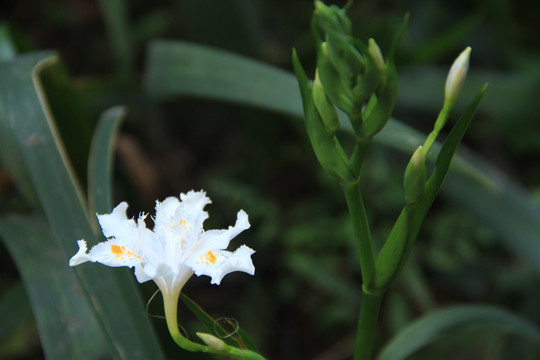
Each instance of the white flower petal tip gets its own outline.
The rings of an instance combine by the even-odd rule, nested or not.
[[[465,80],[468,71],[470,59],[471,47],[467,47],[456,59],[451,67],[448,75],[445,86],[445,101],[453,105],[457,98],[461,90]]]
[[[237,214],[237,219],[234,227],[237,228],[244,230],[249,229],[251,225],[250,225],[247,213],[243,210],[240,210]]]
[[[90,259],[88,255],[87,254],[87,245],[85,240],[79,240],[77,241],[79,248],[79,249],[77,253],[69,260],[69,266],[75,266],[85,262],[90,261]]]
[[[201,255],[190,265],[197,276],[205,275],[211,277],[211,283],[214,284],[219,285],[224,276],[232,272],[241,271],[254,276],[255,270],[251,257],[251,255],[256,252],[243,244],[235,252],[231,252],[223,250],[213,251],[211,250],[206,252]]]
[[[225,250],[232,239],[244,230],[250,227],[248,216],[245,211],[239,210],[235,224],[224,230],[214,230],[204,231],[203,222],[209,217],[204,207],[211,202],[204,191],[190,191],[177,197],[168,197],[162,202],[156,201],[154,224],[154,230],[147,229],[145,221],[147,214],[141,214],[137,221],[126,217],[127,203],[122,202],[109,214],[98,215],[98,219],[107,240],[96,245],[88,253],[86,242],[79,239],[79,251],[70,259],[70,266],[75,266],[85,262],[99,262],[105,265],[114,267],[121,266],[134,267],[137,280],[141,283],[152,279],[164,293],[178,293],[192,274],[210,276],[212,284],[219,284],[224,276],[235,271],[241,271],[253,275],[255,271],[251,256],[255,251],[244,245],[232,252]]]

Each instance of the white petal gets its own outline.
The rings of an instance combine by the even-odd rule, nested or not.
[[[156,201],[155,212],[156,212],[155,221],[156,226],[164,226],[169,225],[174,222],[174,217],[176,210],[180,207],[180,202],[178,198],[174,197],[168,197],[162,202]]]
[[[107,266],[116,267],[124,266],[131,267],[141,264],[143,260],[142,256],[139,251],[123,244],[114,239],[99,243],[92,248],[88,254],[88,261],[95,262],[99,262]]]
[[[87,245],[85,240],[79,240],[77,241],[79,248],[79,249],[77,253],[70,259],[69,264],[71,266],[75,266],[85,262],[90,261],[90,258],[87,253]]]
[[[211,201],[206,195],[205,191],[200,191],[196,192],[192,190],[187,193],[188,194],[181,193],[180,198],[185,205],[195,210],[202,210],[206,205],[211,203]]]
[[[192,257],[187,263],[188,266],[191,266],[197,276],[204,275],[211,277],[211,283],[219,285],[223,277],[229,273],[236,271],[241,271],[253,275],[255,271],[255,269],[250,256],[256,251],[242,244],[234,253],[222,250],[209,250],[201,255]]]
[[[108,238],[114,237],[116,239],[125,243],[131,243],[137,241],[137,225],[133,219],[128,219],[126,215],[126,210],[128,206],[127,202],[123,202],[114,208],[113,212],[110,214],[97,215],[98,219],[103,231],[103,234]]]
[[[211,203],[211,201],[206,195],[204,191],[195,192],[191,191],[186,194],[180,194],[181,203],[180,207],[176,211],[175,218],[178,222],[183,220],[187,222],[187,229],[186,233],[188,237],[198,236],[203,230],[203,223],[208,217],[208,213],[203,209],[206,205]]]
[[[210,249],[216,249],[220,250],[225,249],[228,247],[230,241],[239,234],[250,227],[248,216],[243,210],[240,210],[237,215],[237,219],[235,225],[230,227],[226,230],[211,230],[204,232],[201,237],[202,242],[204,247]]]
[[[158,276],[153,279],[160,289],[164,297],[173,294],[178,294],[187,281],[193,274],[192,269],[188,267],[183,264],[177,269],[177,271],[174,275],[168,276]]]
[[[137,265],[133,268],[135,268],[135,271],[134,272],[138,282],[141,283],[143,283],[149,280],[153,279],[153,278],[147,275],[143,270],[142,266]]]

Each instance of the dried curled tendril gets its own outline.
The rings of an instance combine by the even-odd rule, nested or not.
[[[237,320],[233,318],[222,317],[215,320],[214,325],[214,333],[219,337],[223,339],[230,337],[237,333],[240,329],[239,324]],[[226,330],[229,329],[229,331]]]

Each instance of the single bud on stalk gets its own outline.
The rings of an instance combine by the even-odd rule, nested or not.
[[[368,46],[367,50],[369,54],[370,55],[380,71],[384,73],[385,67],[385,62],[381,51],[378,45],[372,37],[368,41]]]
[[[456,59],[451,67],[446,81],[445,90],[445,107],[449,106],[452,107],[458,97],[461,90],[467,74],[469,66],[469,61],[470,57],[471,47],[467,47]]]
[[[424,191],[427,175],[425,160],[425,155],[423,147],[419,146],[413,154],[405,171],[404,178],[404,196],[407,203],[413,203],[418,201],[421,197]]]
[[[210,334],[206,333],[196,332],[197,336],[207,345],[214,349],[219,351],[223,350],[227,347],[226,343],[222,340]]]

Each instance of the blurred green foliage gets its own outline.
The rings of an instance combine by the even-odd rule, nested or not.
[[[213,200],[207,227],[219,227],[231,222],[224,216],[242,207],[250,216],[253,227],[241,238],[258,252],[253,256],[257,272],[254,278],[231,273],[220,287],[208,286],[207,278],[193,279],[184,292],[215,317],[233,316],[269,359],[348,359],[352,353],[361,280],[345,202],[338,187],[319,170],[301,122],[289,115],[202,98],[178,97],[163,100],[150,96],[141,83],[147,71],[148,49],[155,38],[186,40],[245,55],[290,71],[290,51],[294,45],[303,60],[315,59],[309,24],[313,6],[312,1],[239,0],[221,1],[103,1],[95,2],[26,0],[1,4],[0,61],[31,50],[56,49],[64,67],[45,72],[44,81],[50,104],[78,178],[85,183],[91,132],[103,111],[115,105],[125,105],[128,111],[117,141],[113,204],[126,199],[133,209],[152,209],[154,200],[193,189],[205,189]],[[406,10],[411,12],[409,27],[396,54],[400,87],[395,117],[425,133],[430,132],[436,112],[442,104],[444,77],[453,58],[467,45],[473,46],[470,75],[458,106],[462,108],[484,80],[490,83],[486,97],[465,139],[466,147],[495,165],[530,193],[536,205],[529,212],[540,217],[540,117],[535,109],[540,92],[540,31],[536,14],[540,13],[540,4],[533,0],[463,1],[391,0],[382,2],[357,0],[349,11],[358,38],[374,37],[385,52]],[[378,340],[388,339],[421,314],[453,304],[487,303],[508,309],[538,325],[540,321],[538,275],[526,261],[508,250],[499,233],[466,209],[444,197],[437,200],[422,229],[410,262],[383,305]],[[379,145],[371,150],[363,174],[364,197],[375,239],[383,242],[401,206],[401,183],[408,156]],[[42,358],[36,327],[29,324],[27,300],[12,304],[13,293],[21,295],[19,274],[7,249],[0,246],[0,309],[13,308],[0,330],[0,349],[0,358]],[[457,331],[414,355],[412,359],[479,359],[537,358],[540,353],[527,339],[490,334],[470,340]],[[12,176],[0,165],[0,214],[30,211],[32,195],[16,188]],[[202,358],[179,351],[168,337],[164,319],[152,319],[167,357]],[[179,308],[183,327],[192,334],[199,326],[187,308]],[[149,300],[155,288],[152,283],[141,286],[143,302]],[[162,314],[161,303],[150,303],[149,314]],[[502,211],[492,216],[509,216]]]

